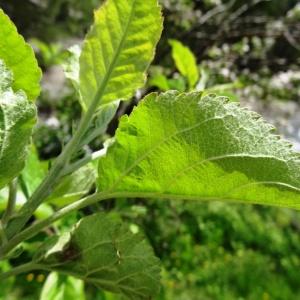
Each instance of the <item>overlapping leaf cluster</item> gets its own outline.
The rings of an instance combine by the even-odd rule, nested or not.
[[[300,165],[299,154],[292,151],[290,145],[274,134],[273,129],[256,114],[241,108],[224,97],[210,95],[203,97],[202,92],[181,93],[170,91],[159,95],[155,93],[146,96],[129,116],[123,116],[115,137],[105,156],[98,159],[98,180],[91,165],[84,165],[90,161],[85,158],[72,162],[85,145],[104,132],[115,113],[121,100],[129,100],[144,83],[146,69],[153,58],[162,27],[161,11],[157,0],[108,0],[95,14],[95,20],[81,48],[73,48],[70,61],[66,68],[66,74],[76,87],[83,110],[83,116],[78,130],[57,161],[56,168],[50,169],[49,178],[37,158],[29,157],[21,178],[28,200],[10,226],[10,233],[17,233],[30,217],[28,213],[31,204],[35,205],[36,189],[43,197],[36,201],[47,201],[58,207],[67,205],[46,221],[46,226],[68,212],[95,202],[116,196],[127,197],[233,201],[300,208]],[[148,299],[156,295],[159,289],[159,271],[158,262],[149,246],[140,235],[136,235],[121,224],[119,219],[110,214],[96,214],[80,220],[71,232],[55,237],[43,245],[35,258],[32,266],[77,277],[100,288],[123,294],[132,299]],[[24,41],[6,15],[0,10],[0,189],[6,185],[22,171],[35,119],[35,107],[32,101],[38,96],[40,72],[31,49]],[[177,41],[171,41],[174,59],[179,70],[187,78],[191,91],[200,78],[193,55]],[[21,232],[27,239],[36,228],[33,224],[29,229]],[[95,180],[98,188],[92,196],[80,199],[92,190]],[[39,168],[39,174],[32,179],[30,168]],[[48,283],[55,285],[59,279],[52,274]],[[186,61],[179,61],[178,52],[184,53]],[[49,183],[42,179],[55,178]],[[51,172],[57,170],[58,179]],[[17,53],[12,53],[11,48],[18,49]]]

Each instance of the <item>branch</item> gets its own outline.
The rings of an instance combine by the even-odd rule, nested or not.
[[[9,191],[8,202],[6,210],[3,215],[2,220],[2,224],[4,228],[6,225],[13,213],[15,208],[16,203],[17,189],[18,180],[16,177],[9,185]]]
[[[1,274],[0,275],[0,282],[4,281],[4,280],[8,279],[8,277],[19,275],[19,274],[29,272],[37,269],[41,269],[43,268],[41,265],[31,262],[30,263],[24,264],[20,266],[14,268],[8,271]]]

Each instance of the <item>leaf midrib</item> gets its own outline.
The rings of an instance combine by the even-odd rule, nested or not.
[[[126,38],[127,38],[130,24],[131,24],[134,13],[136,2],[138,0],[133,0],[132,5],[132,6],[128,20],[124,32],[123,30],[123,35],[118,47],[114,55],[111,63],[101,83],[100,87],[99,87],[95,96],[92,102],[93,103],[98,104],[105,93],[107,85],[115,67],[124,45]]]
[[[195,129],[206,123],[211,121],[220,120],[224,119],[224,117],[214,117],[205,120],[201,122],[198,122],[194,125],[175,132],[169,136],[162,139],[158,142],[150,149],[137,159],[119,176],[117,180],[108,190],[108,192],[113,192],[126,176],[130,174],[130,173],[138,164],[144,160],[156,150],[168,141],[181,134]],[[272,155],[253,155],[240,152],[242,153],[227,154],[223,156],[208,157],[197,164],[199,164],[208,161],[217,160],[222,158],[226,158],[229,156],[232,158],[236,157],[241,158],[241,157],[262,158],[267,158],[279,160],[285,163],[287,162],[283,159],[279,158]],[[300,188],[294,186],[279,182],[271,182],[274,184],[291,188],[300,192]],[[174,178],[173,174],[171,178]]]

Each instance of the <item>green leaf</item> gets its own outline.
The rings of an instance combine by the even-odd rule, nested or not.
[[[160,74],[153,76],[149,81],[149,85],[152,86],[154,86],[158,88],[162,91],[166,91],[170,89],[168,79],[165,75],[161,74]]]
[[[45,266],[46,269],[50,269],[77,277],[100,288],[116,293],[120,293],[132,299],[149,299],[158,292],[160,275],[159,260],[154,256],[151,248],[140,234],[133,234],[122,224],[116,215],[99,213],[82,219],[74,228],[72,232],[55,238],[44,245],[37,253],[35,261]]]
[[[42,181],[46,175],[47,174],[47,170],[48,168],[47,163],[43,162],[40,161],[37,152],[36,148],[32,145],[27,158],[25,165],[25,167],[22,172],[20,177],[21,186],[24,193],[27,198],[29,198]]]
[[[119,106],[119,101],[114,101],[114,102],[102,105],[101,106],[98,111],[94,114],[92,121],[87,131],[84,135],[81,141],[81,146],[87,145],[88,144],[93,140],[96,138],[100,137],[101,135],[105,134],[109,124],[115,115]]]
[[[46,200],[49,203],[54,204],[61,207],[68,204],[80,199],[90,191],[96,179],[96,173],[94,167],[90,164],[89,164],[79,169],[70,175],[66,176],[67,177],[62,178],[60,182],[51,194]]]
[[[136,89],[142,87],[145,81],[145,72],[154,56],[154,51],[161,34],[162,26],[161,10],[156,0],[109,0],[104,3],[100,9],[95,12],[95,22],[85,40],[80,58],[80,91],[82,98],[82,104],[85,110],[94,100],[98,101],[99,105],[117,100],[127,100],[132,96]]]
[[[73,299],[80,300],[85,300],[84,285],[82,280],[76,279],[72,277],[58,274],[59,273],[51,272],[45,282],[41,293],[40,300],[75,300]]]
[[[26,97],[25,93],[21,91],[14,93],[10,87],[12,83],[12,75],[6,68],[3,62],[0,59],[0,190],[22,171],[27,154],[27,149],[31,139],[32,129],[36,121],[36,110],[35,105],[29,102]]]
[[[182,75],[187,78],[189,85],[190,89],[194,88],[199,78],[199,73],[195,56],[194,55],[189,48],[185,46],[180,42],[176,40],[170,40],[169,42],[172,48],[172,56],[175,62],[177,68]]]
[[[50,217],[54,212],[52,208],[48,205],[48,204],[44,203],[43,204],[39,206],[37,210],[34,212],[34,216],[38,219],[44,219]],[[8,191],[9,193],[7,186],[0,191],[0,213],[4,211],[7,207],[8,197]],[[27,200],[24,195],[24,191],[22,191],[18,189],[16,197],[16,210],[18,210],[25,204]]]
[[[12,88],[16,93],[20,90],[24,90],[29,100],[35,100],[40,92],[40,87],[41,71],[38,66],[34,53],[31,47],[26,43],[21,35],[19,35],[15,26],[4,12],[0,8],[0,59],[3,60],[7,68],[11,70],[14,78]]]
[[[300,155],[291,149],[291,145],[273,133],[274,128],[262,120],[260,116],[255,113],[239,107],[238,103],[230,102],[226,97],[216,97],[212,95],[202,98],[200,92],[188,93],[169,92],[161,95],[152,94],[145,98],[133,112],[130,117],[122,117],[116,136],[116,142],[108,149],[106,157],[99,160],[99,191],[109,192],[134,193],[138,196],[177,199],[219,200],[284,206],[300,209]]]

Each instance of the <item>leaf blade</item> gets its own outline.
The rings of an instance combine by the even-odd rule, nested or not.
[[[28,101],[25,95],[22,91],[15,93],[11,90],[12,77],[10,73],[6,68],[3,62],[0,59],[0,74],[1,78],[6,78],[5,81],[0,82],[0,189],[2,188],[21,172],[25,164],[25,160],[27,156],[27,149],[31,139],[32,129],[36,121],[36,108],[34,104]]]
[[[147,299],[157,293],[159,288],[159,274],[158,259],[154,256],[151,248],[139,234],[133,234],[125,227],[121,224],[118,215],[100,213],[82,219],[74,228],[72,232],[44,246],[36,256],[36,261],[53,270],[74,276],[96,285],[100,288],[108,290],[115,293],[120,293],[127,296],[131,299]]]
[[[189,48],[188,47],[183,45],[180,41],[174,40],[169,40],[169,44],[171,45],[172,49],[172,56],[175,62],[177,68],[183,76],[187,78],[190,90],[194,88],[199,78],[199,73],[197,65],[196,58]]]
[[[144,0],[108,0],[100,9],[95,12],[95,23],[88,34],[84,44],[80,59],[80,90],[82,97],[82,105],[86,109],[93,100],[102,98],[101,103],[107,103],[117,100],[126,100],[133,95],[133,92],[144,84],[145,78],[145,72],[154,55],[154,50],[161,33],[162,21],[160,8],[156,0],[142,1]]]
[[[34,53],[30,45],[26,43],[21,35],[19,35],[15,26],[6,14],[0,8],[0,59],[2,59],[7,67],[12,71],[14,80],[12,87],[15,92],[21,90],[25,91],[28,98],[32,101],[36,99],[40,92],[40,87],[41,71],[38,66]]]
[[[99,163],[99,179],[98,183],[100,191],[119,192],[135,192],[153,197],[194,199],[231,201],[286,206],[300,209],[300,163],[299,154],[292,151],[288,143],[278,139],[272,132],[273,127],[265,122],[256,114],[241,108],[235,103],[229,102],[223,97],[210,97],[201,98],[201,93],[178,94],[177,92],[169,92],[159,96],[152,94],[145,99],[134,111],[131,116],[122,119],[116,135],[116,142],[108,150],[106,157],[102,158]]]

